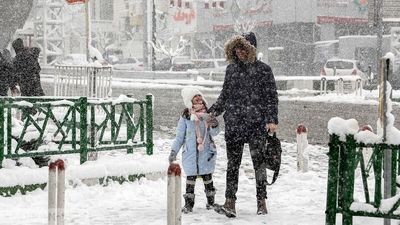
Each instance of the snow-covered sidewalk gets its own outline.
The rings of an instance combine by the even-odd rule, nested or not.
[[[327,171],[327,148],[320,146],[309,146],[310,154],[310,171],[306,173],[297,172],[296,163],[296,143],[282,143],[283,153],[281,173],[276,183],[267,189],[269,198],[267,202],[269,214],[264,216],[256,216],[255,180],[248,148],[246,147],[241,166],[237,206],[238,217],[234,219],[229,219],[212,211],[206,210],[204,188],[202,181],[198,178],[196,188],[196,201],[193,213],[182,215],[182,225],[242,225],[246,224],[257,225],[261,224],[280,225],[321,225],[325,223],[325,219]],[[164,177],[156,180],[142,179],[137,182],[120,184],[112,183],[105,187],[100,185],[90,186],[79,184],[74,187],[68,186],[66,192],[66,201],[65,224],[84,225],[124,224],[153,225],[161,225],[166,224],[167,190],[167,179]],[[27,195],[18,194],[13,197],[0,197],[0,210],[1,214],[0,225],[18,224],[23,225],[47,225],[47,189],[36,191]],[[217,190],[217,202],[221,204],[224,200],[226,157],[223,133],[216,138],[219,153],[214,180]],[[172,139],[155,137],[155,157],[167,160]],[[354,218],[354,224],[365,224],[374,225],[382,224],[381,220],[369,218]],[[157,163],[153,162],[154,167],[158,167]],[[182,187],[185,183],[183,178]],[[339,219],[337,224],[341,224]]]

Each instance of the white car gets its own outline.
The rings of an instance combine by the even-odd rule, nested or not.
[[[362,70],[362,68],[359,62],[360,61],[349,59],[338,59],[334,58],[336,59],[331,59],[327,61],[321,70],[320,76],[340,76],[357,75],[361,77],[362,79],[366,79],[366,75],[365,74]]]
[[[126,58],[121,60],[117,63],[113,65],[114,70],[128,70],[143,71],[144,69],[143,63],[143,59],[139,59],[131,57],[132,58]]]

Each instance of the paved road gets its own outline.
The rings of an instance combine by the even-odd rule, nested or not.
[[[279,136],[282,140],[286,140],[292,142],[296,141],[296,135],[295,130],[298,124],[303,123],[309,128],[308,138],[310,143],[327,145],[328,141],[328,137],[327,124],[330,118],[337,116],[341,117],[345,119],[353,118],[357,119],[360,125],[369,124],[375,129],[377,116],[377,106],[348,104],[295,101],[281,101],[279,105]],[[154,110],[155,110],[154,116],[155,130],[163,131],[172,137],[174,134],[174,130],[180,115],[184,107],[180,93],[180,89],[162,89],[136,88],[132,89],[115,87],[113,90],[113,96],[119,96],[120,94],[131,95],[138,99],[144,99],[146,94],[151,93],[155,96]],[[203,91],[209,104],[214,103],[218,95],[218,91],[213,90],[209,91]],[[46,93],[52,93],[50,84],[44,83],[43,85]],[[393,115],[400,115],[400,108],[394,105],[393,110]],[[395,126],[400,128],[400,123],[397,119]],[[223,118],[219,117],[221,123],[223,128]]]

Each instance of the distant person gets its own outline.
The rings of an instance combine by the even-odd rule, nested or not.
[[[171,152],[169,158],[170,163],[176,160],[176,156],[182,147],[182,162],[184,171],[186,175],[186,193],[184,194],[185,204],[182,210],[183,213],[187,213],[192,212],[195,201],[195,184],[198,177],[203,179],[207,201],[206,208],[210,209],[214,207],[215,194],[216,190],[213,184],[212,174],[214,173],[217,153],[212,137],[219,133],[218,122],[215,117],[208,115],[206,101],[199,90],[192,88],[184,88],[181,93],[184,103],[186,107],[183,112],[178,122],[176,138],[173,143]]]
[[[14,77],[11,55],[9,51],[5,48],[2,53],[0,51],[0,96],[6,96],[8,95],[8,91],[10,88],[11,92],[15,92],[16,90],[16,81]]]
[[[16,55],[13,61],[13,65],[17,82],[19,84],[22,97],[23,96],[43,96],[45,95],[41,85],[40,78],[40,74],[41,68],[38,61],[40,50],[38,47],[30,48],[24,47],[23,40],[19,38],[12,43],[12,47],[14,48]]]
[[[226,149],[227,155],[227,165],[226,182],[225,201],[224,205],[217,205],[214,210],[219,213],[224,214],[228,217],[236,217],[236,194],[238,190],[239,176],[239,170],[242,159],[244,144],[248,143],[255,173],[256,185],[257,214],[267,214],[266,200],[267,196],[266,186],[267,182],[266,177],[266,170],[263,160],[263,152],[267,137],[267,132],[273,133],[277,131],[278,117],[278,96],[274,76],[270,67],[256,58],[256,51],[257,43],[255,34],[251,32],[235,36],[225,44],[225,54],[229,64],[226,69],[225,78],[221,92],[215,104],[210,107],[209,112],[216,116],[221,115],[224,111]]]

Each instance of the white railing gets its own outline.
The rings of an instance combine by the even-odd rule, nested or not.
[[[99,98],[107,98],[111,90],[112,74],[112,67],[103,67],[81,66],[73,66],[57,65],[54,78],[54,96],[83,96]]]

